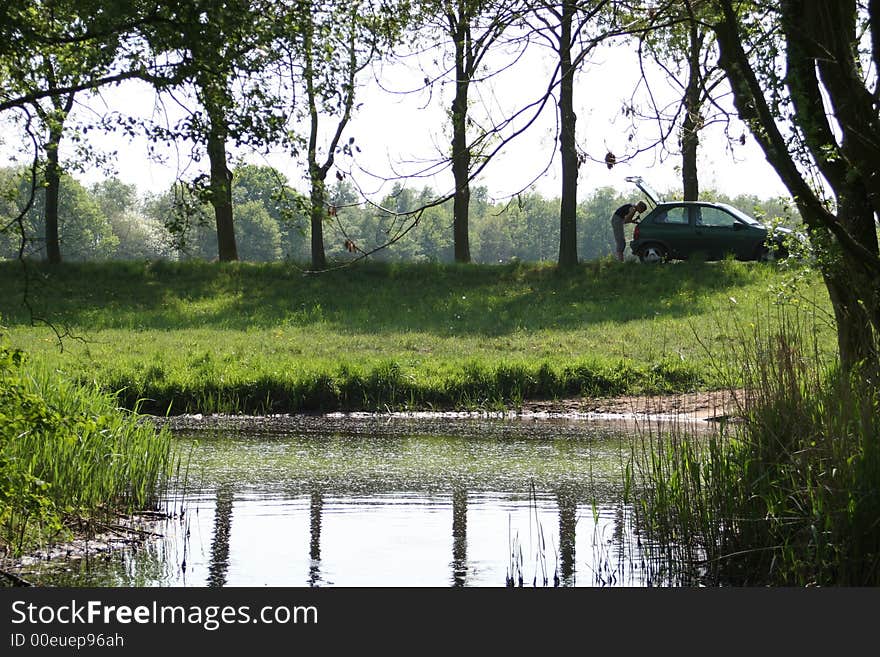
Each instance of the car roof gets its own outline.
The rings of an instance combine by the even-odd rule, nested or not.
[[[723,203],[708,201],[695,201],[673,200],[666,200],[657,204],[658,207],[663,206],[670,206],[693,205],[708,206],[715,207],[730,208],[731,206]]]
[[[756,219],[749,214],[729,204],[721,202],[672,200],[659,203],[650,211],[653,213],[659,209],[682,206],[699,206],[723,209],[729,213],[740,218],[746,218],[746,223],[762,227],[766,227],[762,222]]]
[[[736,215],[747,217],[759,225],[763,225],[750,215],[726,203],[707,201],[687,201],[667,200],[663,198],[640,176],[627,176],[625,180],[634,184],[647,196],[654,206],[652,211],[661,206],[680,205],[696,205],[722,208]]]

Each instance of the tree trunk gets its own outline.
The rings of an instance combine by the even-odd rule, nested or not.
[[[701,119],[701,74],[699,57],[702,44],[696,21],[691,21],[689,29],[689,77],[684,100],[684,117],[682,127],[682,167],[683,201],[698,201],[699,191],[697,163],[697,157]]]
[[[855,293],[851,280],[841,274],[824,277],[832,304],[837,325],[837,338],[841,364],[845,370],[851,370],[855,364],[867,362],[876,363],[880,362],[880,355],[877,351],[876,330],[870,321],[868,311],[862,304],[861,295]],[[877,311],[875,303],[874,313],[876,317]]]
[[[46,252],[47,261],[51,264],[60,264],[62,260],[59,236],[59,198],[61,171],[59,164],[59,146],[62,135],[62,129],[59,124],[58,128],[50,129],[49,140],[45,147],[47,159],[47,164],[45,176],[46,185],[45,196],[44,221]]]
[[[208,138],[207,149],[210,162],[210,170],[211,202],[214,209],[216,224],[218,247],[218,257],[220,262],[237,261],[238,257],[233,220],[232,195],[232,174],[227,165],[227,159],[225,147],[225,131],[218,129],[218,124],[212,116]]]
[[[311,266],[313,270],[321,270],[326,268],[326,260],[323,235],[323,225],[325,214],[325,183],[313,166],[311,174],[310,212],[311,216]]]
[[[871,176],[879,167],[851,144],[880,132],[874,128],[876,117],[869,112],[856,113],[851,106],[859,102],[860,94],[839,87],[833,70],[824,75],[821,86],[815,72],[828,66],[828,53],[834,53],[833,62],[841,67],[836,77],[853,78],[844,71],[857,68],[852,52],[835,40],[851,43],[857,39],[854,23],[827,18],[844,5],[829,2],[816,16],[817,24],[802,21],[809,10],[807,3],[791,0],[782,3],[783,30],[788,64],[786,83],[797,109],[795,120],[814,159],[833,190],[837,203],[836,213],[830,211],[802,177],[762,87],[744,49],[737,11],[730,0],[719,3],[724,19],[715,25],[720,51],[719,64],[725,69],[740,118],[749,124],[756,139],[793,197],[820,256],[818,261],[835,314],[842,370],[851,371],[865,361],[880,369],[880,262],[872,201]],[[843,107],[835,117],[843,136],[839,145],[824,110],[823,93],[835,108]],[[851,159],[866,166],[853,166]]]
[[[469,179],[471,156],[467,143],[466,129],[468,96],[470,76],[466,64],[466,18],[460,14],[457,21],[450,16],[450,23],[454,26],[456,78],[456,93],[452,105],[452,126],[453,130],[452,149],[452,168],[455,184],[455,192],[453,204],[453,229],[455,262],[468,263],[471,259],[469,248],[469,204],[470,196]]]
[[[332,165],[334,145],[329,150],[328,157],[323,166],[317,163],[317,144],[320,115],[317,104],[316,92],[314,84],[315,73],[313,64],[314,34],[314,26],[310,12],[305,19],[303,32],[304,58],[304,77],[310,121],[307,160],[310,184],[311,253],[311,266],[313,270],[322,270],[326,268],[326,259],[323,235],[323,225],[325,214],[325,182],[327,173]],[[341,134],[339,129],[337,135]]]
[[[60,264],[62,260],[60,245],[59,197],[62,172],[59,159],[59,149],[64,129],[64,123],[73,105],[75,94],[70,92],[65,96],[53,96],[52,103],[54,111],[48,115],[37,103],[34,109],[49,128],[48,140],[45,146],[47,162],[45,177],[46,186],[44,216],[44,225],[47,261],[51,264]],[[47,77],[51,88],[55,88],[55,75],[51,63],[47,61]]]
[[[575,5],[568,1],[563,3],[559,45],[560,69],[561,74],[559,107],[560,113],[560,146],[562,173],[562,186],[560,210],[560,235],[558,264],[561,268],[577,265],[577,192],[578,160],[575,145],[575,133],[576,117],[573,107],[573,81],[574,71],[571,61],[572,27]]]
[[[837,333],[841,362],[847,370],[857,363],[868,361],[880,365],[880,279],[843,253],[838,254],[823,265],[823,273],[837,322]],[[838,220],[861,244],[871,244],[876,254],[877,242],[872,209],[868,194],[856,181],[847,184],[845,191],[838,190]]]

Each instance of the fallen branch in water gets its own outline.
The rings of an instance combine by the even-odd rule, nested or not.
[[[12,582],[13,586],[24,587],[30,587],[34,586],[33,584],[13,573],[5,570],[0,570],[0,575],[2,575],[8,579]]]

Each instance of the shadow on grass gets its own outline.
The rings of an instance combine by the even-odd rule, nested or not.
[[[53,267],[35,263],[29,267],[28,299],[37,312],[47,319],[84,330],[217,328],[234,329],[324,325],[333,330],[352,333],[425,332],[441,335],[503,335],[519,331],[576,329],[599,321],[625,322],[650,318],[684,318],[707,310],[715,293],[767,279],[771,266],[755,263],[679,263],[657,266],[599,260],[561,271],[551,264],[466,265],[365,263],[333,272],[310,275],[290,264],[132,262],[71,263]],[[31,318],[22,302],[22,268],[17,262],[0,262],[0,283],[5,292],[0,303],[0,318],[9,326],[29,324]]]

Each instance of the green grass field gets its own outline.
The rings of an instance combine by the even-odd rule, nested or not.
[[[143,263],[68,264],[57,267],[29,265],[27,300],[34,313],[23,304],[24,280],[19,262],[0,263],[0,319],[11,344],[77,381],[95,382],[104,390],[118,393],[123,404],[151,412],[287,412],[341,409],[514,407],[525,399],[709,389],[732,383],[739,369],[730,349],[758,323],[773,325],[781,299],[815,313],[823,349],[835,348],[827,295],[818,275],[788,270],[784,265],[734,262],[680,263],[658,266],[600,260],[561,273],[552,265],[463,266],[368,263],[310,277],[291,264]],[[60,346],[55,332],[68,333]]]

